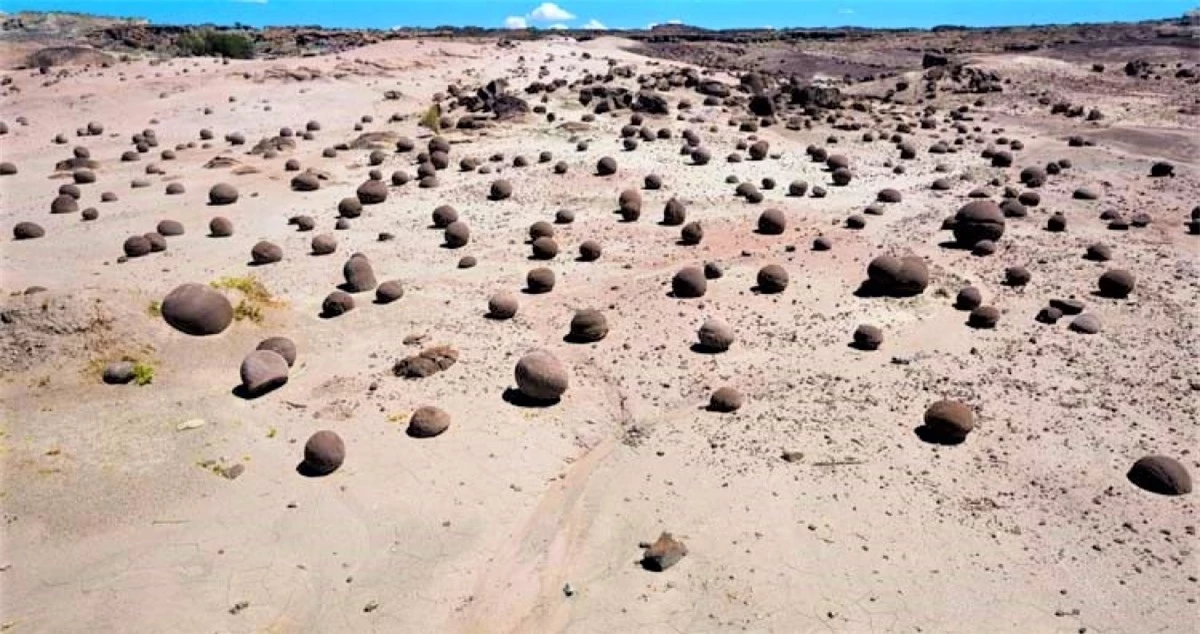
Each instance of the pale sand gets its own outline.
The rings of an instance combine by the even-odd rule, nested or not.
[[[781,159],[725,164],[741,134],[691,90],[674,90],[717,128],[648,116],[649,126],[673,128],[676,137],[622,152],[617,132],[628,116],[600,117],[587,153],[544,118],[446,137],[457,141],[438,189],[399,188],[341,232],[336,255],[310,256],[310,238],[333,227],[337,203],[366,179],[365,150],[321,160],[321,149],[356,138],[353,123],[427,140],[415,121],[433,94],[462,76],[479,83],[528,69],[511,83],[522,89],[545,63],[550,79],[606,69],[609,57],[653,71],[619,41],[492,44],[395,41],[335,57],[215,64],[210,60],[122,64],[78,74],[46,88],[30,71],[8,71],[22,90],[0,102],[10,130],[0,147],[21,173],[0,179],[3,231],[25,219],[45,226],[46,238],[0,245],[3,294],[41,284],[48,293],[3,299],[7,308],[55,315],[47,349],[9,357],[3,385],[3,620],[12,632],[1075,632],[1185,632],[1197,622],[1196,497],[1164,498],[1135,489],[1123,476],[1135,459],[1154,452],[1178,457],[1197,477],[1197,241],[1180,224],[1200,193],[1195,153],[1175,152],[1176,179],[1146,178],[1156,153],[1136,144],[1067,148],[1066,135],[1153,126],[1195,142],[1195,121],[1152,106],[1161,98],[1087,91],[1067,93],[1110,114],[1098,127],[1054,116],[1018,89],[987,97],[983,134],[998,126],[1027,144],[1011,170],[988,168],[976,144],[940,158],[923,152],[934,138],[953,139],[953,129],[914,131],[921,154],[900,177],[882,164],[898,156],[889,142],[862,143],[857,132],[761,130]],[[1065,156],[1075,166],[1040,190],[1044,202],[1024,220],[1010,220],[998,253],[985,259],[941,247],[940,223],[992,176]],[[147,310],[177,284],[251,274],[283,301],[261,324],[240,321],[220,336],[194,339],[173,330]],[[574,225],[558,226],[557,288],[548,295],[520,295],[521,311],[511,323],[483,318],[490,293],[524,286],[528,225],[565,207],[577,211]],[[525,410],[502,400],[518,356],[539,345],[552,349],[570,367],[571,388],[557,407]],[[253,402],[232,395],[242,356],[271,334],[294,338],[300,354],[288,385]],[[335,319],[319,319],[321,301],[341,280],[341,264],[355,250],[368,254],[379,279],[402,279],[405,298],[385,307],[360,294],[356,311]],[[853,296],[875,254],[910,251],[929,259],[933,284],[914,300]],[[60,179],[47,176],[79,143],[104,165],[80,202],[102,214],[94,223],[48,213]],[[976,409],[979,428],[957,447],[927,446],[912,433],[930,402],[959,397]],[[460,350],[460,362],[445,373],[414,382],[391,376],[391,362],[422,348],[401,343],[413,333]],[[306,437],[328,427],[347,441],[346,465],[329,477],[309,480],[294,472]],[[1032,320],[1049,298],[1079,295],[1103,321],[1104,332],[1090,338]],[[158,371],[151,386],[104,386],[93,362],[132,353],[150,357]],[[116,265],[125,236],[150,231],[165,217],[186,225],[165,252]],[[258,139],[312,119],[322,122],[316,139],[270,161],[243,155]],[[667,297],[673,271],[715,259],[727,268],[701,301]],[[803,153],[833,132],[858,173],[849,188],[828,187],[828,174]],[[663,574],[640,569],[638,545],[665,530],[685,541],[691,554]],[[995,331],[969,330],[952,297],[968,281],[1004,313]],[[506,202],[485,200],[492,177],[457,171],[459,158],[499,153],[516,194]],[[701,247],[677,246],[678,228],[658,226],[663,203],[677,194],[706,229]],[[444,249],[429,214],[437,204],[452,203],[472,228],[472,243],[459,251]],[[563,343],[574,308],[603,308],[612,332],[597,345]],[[449,411],[454,424],[439,438],[418,441],[403,434],[408,412],[430,403]],[[652,171],[664,177],[664,189],[648,193],[639,223],[618,223],[615,197]],[[729,321],[739,340],[727,354],[708,356],[688,350],[708,315]],[[1092,297],[1097,277],[1109,266],[1137,274],[1138,290],[1127,302]],[[905,198],[856,233],[840,225],[884,187],[898,188]],[[290,192],[283,161],[293,157],[334,177],[315,193]],[[788,268],[792,285],[776,296],[751,294],[757,268],[772,261]],[[760,206],[734,199],[726,174],[779,181]],[[728,416],[702,410],[712,390],[728,383],[747,394],[746,407]],[[1150,228],[1110,233],[1096,216],[1106,208],[1154,215]],[[116,161],[133,132],[155,128],[161,145],[133,164]],[[715,159],[701,168],[679,156],[679,131],[698,130]],[[785,209],[791,226],[783,237],[753,234],[754,220],[768,206]],[[941,194],[928,190],[937,161],[978,177]],[[883,349],[869,354],[846,346],[859,322],[883,327]],[[283,263],[250,269],[249,248],[262,238],[283,246]],[[212,149],[184,149],[175,161],[158,161],[158,151],[195,139],[203,126],[216,132]],[[1018,79],[1062,65],[1022,54],[1019,65],[992,60]],[[327,73],[315,81],[259,80],[267,70],[304,66]],[[242,197],[233,207],[209,207],[206,192],[217,181],[235,184]],[[566,88],[549,99],[561,123],[585,112]],[[260,169],[250,176],[200,167],[219,153]],[[1034,279],[1023,291],[1001,286],[1004,266],[1027,265]],[[826,199],[784,197],[796,177],[830,189]],[[0,331],[9,353],[32,331],[29,317]],[[1114,245],[1115,261],[1101,265],[1080,257],[1095,240]],[[573,260],[584,239],[601,240],[605,256],[593,264]],[[197,463],[245,463],[245,474],[230,482]],[[234,220],[233,238],[206,237],[214,214]],[[128,186],[152,161],[167,170],[143,190]],[[301,212],[318,219],[317,232],[297,233],[285,220]],[[1067,213],[1069,233],[1042,231],[1050,209]],[[535,161],[542,149],[572,165],[566,177]],[[597,178],[592,167],[603,154],[619,160],[618,176]],[[75,139],[73,131],[93,120],[106,124],[105,136]],[[381,169],[415,171],[411,155],[391,155]],[[1102,189],[1100,202],[1071,200],[1081,184]],[[836,240],[830,253],[809,250],[820,232]],[[73,333],[95,310],[113,321]],[[227,149],[222,136],[244,132],[248,145]],[[474,270],[454,268],[467,253],[480,259]],[[186,195],[164,196],[169,181],[184,183]],[[530,168],[508,168],[517,153],[531,158]],[[203,427],[177,432],[177,424],[198,417]],[[107,189],[121,201],[98,203]]]

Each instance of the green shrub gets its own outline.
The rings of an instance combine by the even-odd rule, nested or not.
[[[133,366],[134,383],[139,386],[144,386],[153,382],[155,371],[153,366],[143,362],[138,362]]]
[[[441,109],[437,104],[433,104],[423,113],[419,121],[419,125],[428,129],[436,133],[440,132],[441,128]]]
[[[177,48],[186,55],[199,56],[216,56],[240,59],[250,59],[254,57],[253,43],[245,34],[207,30],[199,33],[194,32],[184,33],[177,38],[175,43]]]

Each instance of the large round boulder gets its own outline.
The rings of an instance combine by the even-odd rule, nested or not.
[[[254,264],[258,265],[262,265],[279,262],[283,257],[283,252],[281,247],[273,243],[266,241],[260,241],[253,246],[251,252],[251,257]]]
[[[489,199],[496,201],[505,200],[511,197],[513,192],[513,186],[508,180],[501,179],[493,182],[490,188]]]
[[[1003,235],[1005,227],[1005,221],[1003,212],[997,204],[989,200],[975,200],[963,206],[956,214],[954,219],[953,230],[956,241],[962,246],[971,247],[981,240],[997,240]]]
[[[519,302],[516,295],[507,291],[499,291],[490,297],[488,303],[488,317],[498,320],[505,320],[510,319],[515,316],[519,308]]]
[[[360,253],[354,253],[344,265],[343,270],[347,290],[352,293],[366,292],[376,288],[377,282],[371,265],[366,256]]]
[[[352,295],[344,291],[338,290],[330,293],[322,302],[322,315],[326,317],[336,317],[351,311],[355,308],[355,303]]]
[[[262,349],[257,349],[245,357],[240,368],[241,385],[244,395],[252,398],[260,396],[281,386],[288,381],[288,363],[282,355],[272,350]]]
[[[772,208],[764,211],[758,219],[757,225],[758,232],[765,235],[781,235],[786,229],[787,223],[785,214],[779,209]]]
[[[289,367],[294,365],[297,355],[297,349],[295,344],[290,338],[279,336],[267,338],[259,343],[256,348],[258,350],[268,350],[276,353],[283,357]]]
[[[526,290],[532,294],[538,294],[547,293],[553,290],[556,282],[556,277],[554,273],[550,268],[540,267],[529,271],[526,278]]]
[[[884,255],[873,259],[868,267],[868,280],[878,293],[895,297],[905,297],[921,294],[929,284],[928,271],[924,260],[917,256],[907,256],[899,257]]]
[[[781,292],[787,288],[789,281],[789,277],[787,271],[782,267],[776,264],[770,264],[761,268],[757,275],[757,287],[760,292],[767,294],[772,294]]]
[[[239,194],[237,189],[232,185],[225,183],[218,183],[211,188],[209,192],[209,200],[210,204],[217,206],[233,204],[238,200]]]
[[[193,336],[205,336],[219,334],[229,326],[233,319],[233,307],[226,296],[209,286],[195,283],[185,283],[172,290],[162,301],[160,309],[164,320],[175,329]]]
[[[680,298],[696,298],[701,297],[706,293],[707,283],[703,270],[699,267],[689,266],[678,271],[672,278],[672,290],[675,297]]]
[[[1134,290],[1135,284],[1135,279],[1133,275],[1124,269],[1110,269],[1103,274],[1099,279],[1098,284],[1100,294],[1105,297],[1120,299],[1126,298]]]
[[[704,322],[698,331],[699,349],[710,352],[722,352],[728,350],[735,340],[735,336],[731,327],[725,322],[715,318],[710,318]]]
[[[330,474],[342,466],[345,456],[345,446],[343,441],[334,431],[322,430],[311,435],[305,444],[300,471],[306,475],[315,476],[322,476]]]
[[[32,222],[24,221],[16,224],[13,228],[13,236],[15,240],[26,240],[40,238],[45,235],[44,229],[39,225]]]
[[[446,431],[450,425],[451,421],[449,414],[440,408],[429,406],[423,406],[414,411],[410,419],[406,432],[410,437],[419,438],[431,438],[439,435]]]
[[[974,414],[968,406],[958,401],[952,400],[941,400],[929,406],[924,415],[923,436],[929,441],[942,444],[956,444],[962,442],[974,427]]]
[[[608,333],[608,325],[604,314],[598,310],[592,309],[581,309],[575,313],[570,324],[568,339],[574,342],[587,343],[601,341]]]
[[[1127,473],[1128,480],[1143,490],[1162,495],[1175,496],[1190,493],[1193,489],[1191,477],[1184,465],[1172,458],[1160,455],[1150,455],[1137,460]]]
[[[522,357],[518,362],[515,369],[515,379],[521,394],[530,399],[541,402],[556,402],[568,388],[569,380],[565,366],[551,352],[544,350],[534,350]]]
[[[444,231],[444,242],[447,248],[456,249],[466,246],[470,240],[470,230],[467,224],[459,219],[447,225]]]
[[[744,397],[740,391],[733,387],[729,386],[724,386],[714,391],[710,397],[708,409],[713,412],[724,413],[731,413],[741,408],[744,403]]]

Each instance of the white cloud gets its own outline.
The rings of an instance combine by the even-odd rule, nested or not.
[[[607,27],[602,23],[595,19],[591,19],[580,28],[587,30],[607,30]]]
[[[650,30],[659,25],[658,24],[653,22],[648,24],[647,23],[646,30]]]
[[[551,30],[567,30],[570,28],[566,25],[561,23],[556,23],[551,25],[547,28]]]
[[[856,12],[855,11],[854,9],[846,8],[845,9],[841,9],[837,12],[842,15],[852,15]]]
[[[504,28],[509,29],[526,29],[528,26],[526,19],[524,17],[516,16],[509,16],[504,21]]]
[[[563,9],[554,3],[547,2],[540,5],[528,14],[528,18],[535,21],[552,22],[561,22],[575,19],[576,16]]]
[[[671,24],[675,25],[684,23],[679,19],[671,19],[673,20],[668,20],[667,24]]]

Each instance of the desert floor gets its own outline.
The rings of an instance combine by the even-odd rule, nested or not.
[[[321,158],[321,149],[359,137],[353,126],[429,140],[417,121],[432,95],[454,82],[508,77],[520,89],[545,65],[551,78],[604,72],[610,58],[649,73],[673,66],[626,52],[618,39],[520,43],[394,41],[330,57],[228,63],[189,59],[78,70],[48,85],[35,71],[4,71],[22,90],[0,97],[0,151],[20,172],[0,179],[0,225],[37,221],[45,238],[0,243],[3,486],[2,621],[9,632],[1186,632],[1198,622],[1197,498],[1150,495],[1125,480],[1130,464],[1147,453],[1175,456],[1197,475],[1200,243],[1183,225],[1200,194],[1197,118],[1175,112],[1192,98],[1175,88],[1032,53],[974,59],[1015,82],[971,111],[984,136],[1022,139],[1013,168],[991,168],[972,139],[957,154],[927,155],[929,144],[957,136],[941,117],[975,95],[940,95],[937,128],[908,134],[922,152],[895,176],[895,146],[820,124],[810,130],[760,129],[779,159],[726,163],[741,134],[726,111],[681,88],[668,96],[696,103],[686,117],[648,117],[647,126],[671,128],[674,138],[623,151],[618,134],[628,111],[569,132],[586,109],[564,88],[547,102],[558,122],[537,115],[477,132],[448,131],[452,163],[437,188],[397,187],[343,231],[333,231],[337,204],[367,179],[366,149]],[[1042,204],[1008,226],[992,257],[942,247],[941,222],[995,177],[1015,186],[1019,168],[1067,157],[1074,165],[1040,189]],[[242,320],[217,337],[190,337],[170,328],[152,307],[178,284],[254,275],[274,297],[260,321]],[[555,407],[525,408],[505,400],[517,358],[536,346],[550,349],[569,367],[571,388]],[[254,401],[233,394],[242,357],[268,335],[292,337],[300,353],[287,385]],[[405,297],[384,307],[361,295],[356,310],[331,320],[318,316],[352,252],[368,254],[378,278],[402,280]],[[872,257],[910,252],[927,259],[933,281],[923,295],[906,299],[855,296]],[[573,209],[575,223],[556,226],[558,286],[549,295],[520,294],[530,267],[527,226]],[[978,428],[959,446],[927,445],[915,433],[927,405],[942,398],[959,398],[976,409]],[[48,211],[68,173],[54,170],[81,143],[101,165],[79,204],[100,210],[96,222]],[[334,429],[347,443],[345,466],[326,478],[297,475],[303,442],[317,429]],[[1092,337],[1033,320],[1050,298],[1079,297],[1104,326]],[[457,365],[418,381],[392,376],[393,361],[439,343],[460,351]],[[123,241],[170,217],[187,228],[164,252],[118,264]],[[639,545],[665,530],[687,543],[689,555],[662,574],[641,569]],[[726,269],[701,300],[668,296],[675,270],[707,261]],[[970,329],[952,300],[970,282],[1003,314],[995,330]],[[257,140],[319,120],[317,137],[272,160],[246,154]],[[473,230],[467,248],[444,249],[429,214],[442,203],[454,205]],[[98,368],[128,354],[155,367],[151,385],[103,385]],[[667,199],[678,197],[706,230],[700,246],[677,245],[679,229],[658,224]],[[595,345],[563,341],[575,309],[603,309],[612,332]],[[720,356],[692,352],[698,326],[711,316],[733,325],[738,343]],[[448,432],[428,440],[405,435],[408,414],[422,405],[438,405],[454,418]],[[851,157],[856,180],[840,188],[803,151],[812,143]],[[640,222],[619,222],[616,195],[655,172],[665,186],[647,192]],[[1043,90],[1106,112],[1099,123],[1053,116],[1029,94]],[[1094,296],[1098,276],[1114,266],[1134,272],[1138,289],[1125,301]],[[898,116],[915,123],[921,106],[875,105],[876,112],[845,114],[889,135]],[[320,191],[291,192],[285,158],[329,173]],[[904,194],[858,232],[843,226],[886,186]],[[726,175],[779,181],[758,206],[735,197]],[[726,384],[743,391],[747,404],[732,415],[705,411],[711,391]],[[752,292],[759,267],[782,264],[792,283],[777,296]],[[511,322],[484,318],[490,294],[517,291],[521,310]],[[697,130],[715,160],[697,167],[678,152],[683,128]],[[119,162],[132,134],[153,127],[161,144],[137,162]],[[782,237],[754,233],[756,217],[770,206],[785,211],[790,225]],[[858,323],[880,325],[886,342],[874,353],[847,346]],[[1147,228],[1107,231],[1101,211],[1151,214]],[[248,267],[251,246],[266,238],[284,248],[282,263]],[[219,181],[236,185],[242,196],[233,206],[209,207],[207,190]],[[459,158],[505,155],[492,176],[457,170]],[[827,198],[787,197],[792,179],[828,187]],[[327,231],[339,239],[335,255],[311,256],[310,239]],[[1033,280],[1021,289],[1001,284],[1007,266],[1027,266]],[[1099,241],[1114,247],[1111,263],[1085,261],[1084,248]],[[514,183],[512,199],[490,202],[487,188],[499,176]],[[232,238],[207,237],[214,214],[234,221]],[[599,262],[575,261],[579,242],[603,243]],[[379,169],[416,171],[411,154],[392,154]],[[593,166],[606,154],[620,163],[616,176],[596,177]],[[565,176],[536,161],[542,150],[571,165]],[[1151,163],[1173,161],[1177,177],[1150,179]],[[1052,210],[1067,215],[1068,232],[1043,230]],[[317,231],[297,232],[287,218],[311,214]],[[74,137],[91,120],[105,124],[103,136]],[[158,161],[158,151],[192,141],[173,161]],[[1095,147],[1067,147],[1070,134],[1096,140]],[[1072,199],[1079,186],[1096,189],[1098,201]],[[939,175],[955,180],[950,192],[928,188]],[[235,158],[234,167],[204,168],[217,155]],[[818,234],[835,241],[826,253],[810,249]],[[233,148],[220,139],[236,130],[249,142]],[[319,69],[320,78],[297,79],[286,70]],[[199,147],[200,128],[216,133],[210,149]],[[456,268],[462,255],[478,257],[477,268]],[[183,183],[185,194],[165,196],[167,182]]]

